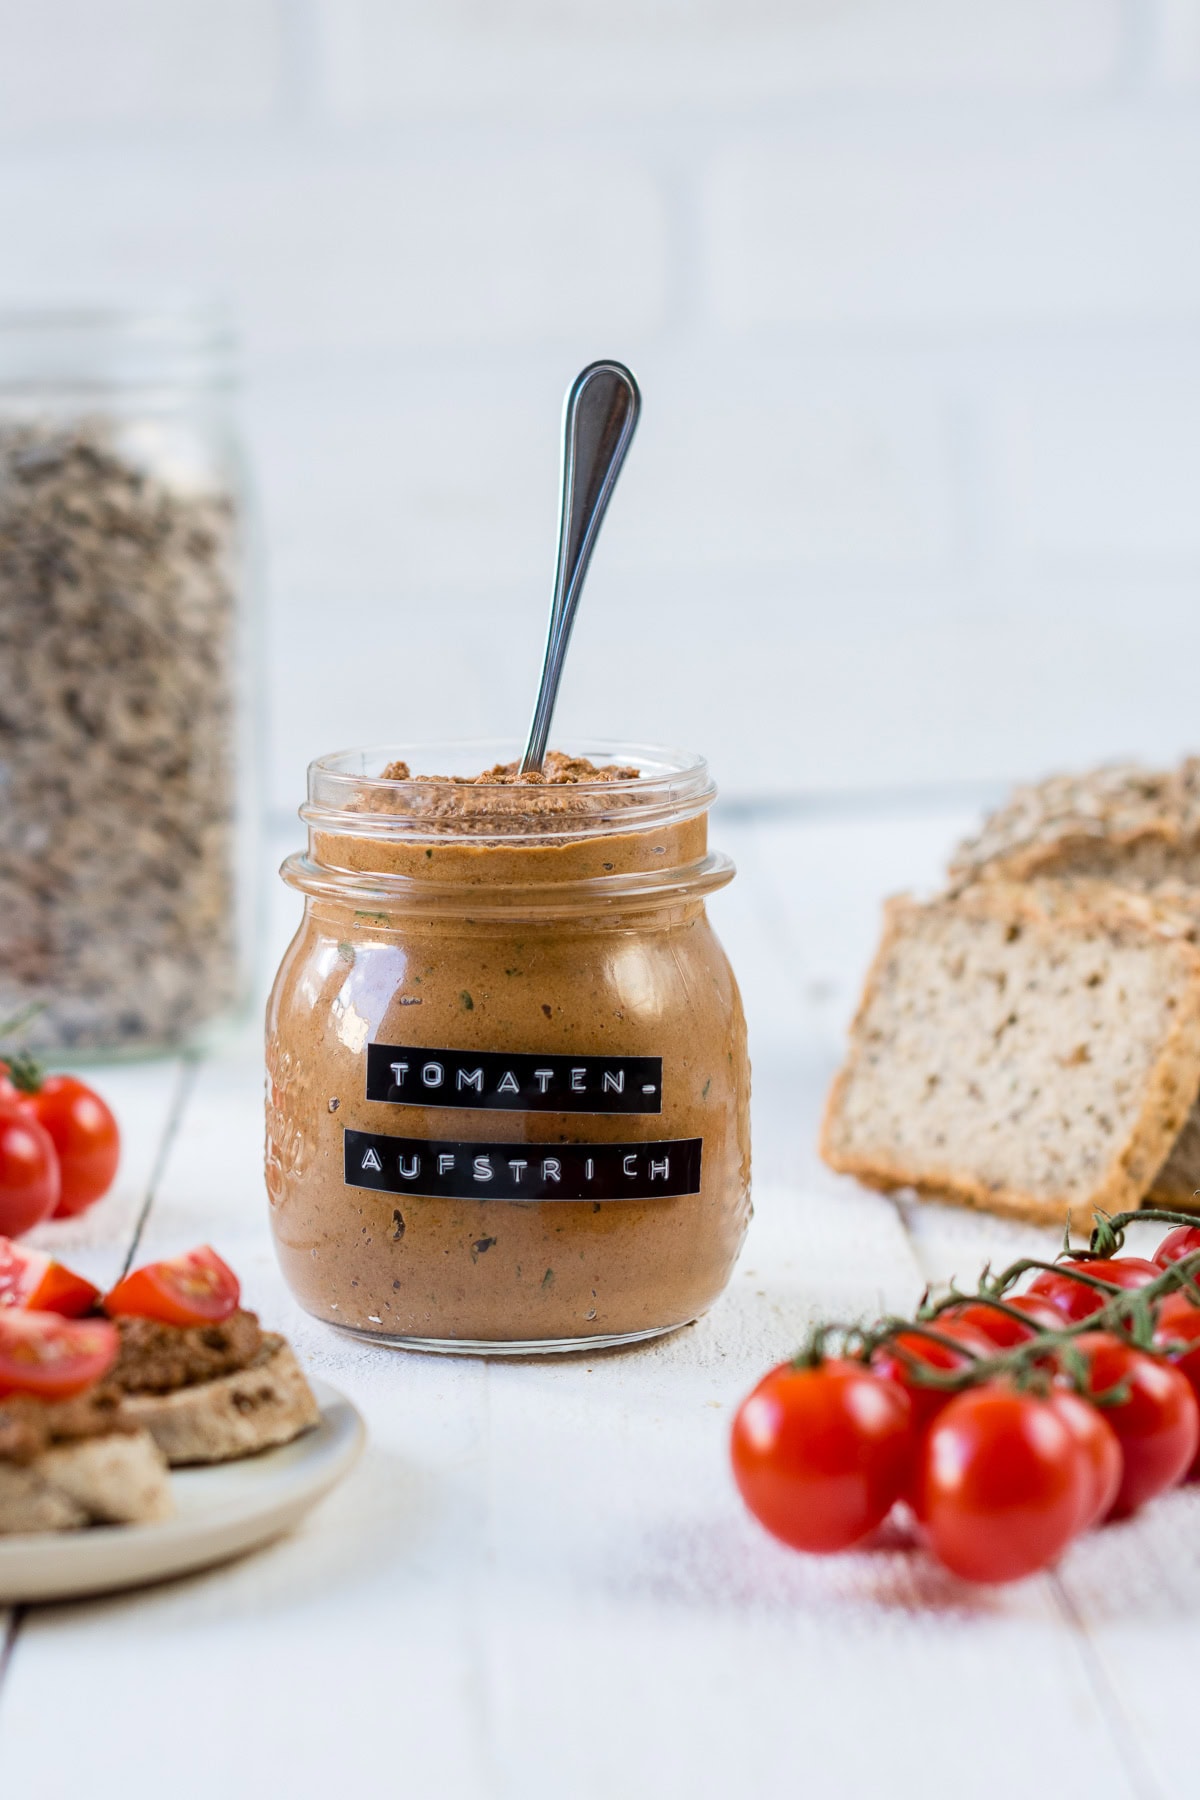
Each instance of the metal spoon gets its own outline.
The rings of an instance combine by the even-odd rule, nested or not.
[[[636,381],[629,369],[614,361],[599,361],[584,368],[569,389],[564,408],[560,522],[556,576],[540,684],[520,773],[540,772],[547,749],[552,717],[572,628],[595,541],[638,420],[641,398]]]

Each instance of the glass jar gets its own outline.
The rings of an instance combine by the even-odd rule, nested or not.
[[[25,1015],[20,1045],[37,1049],[138,1053],[177,1046],[235,1007],[246,991],[253,911],[246,840],[255,829],[251,699],[254,656],[243,569],[243,478],[230,425],[231,341],[218,316],[198,310],[149,317],[123,312],[0,314],[0,1020]]]
[[[705,897],[733,878],[732,862],[707,848],[707,813],[716,792],[702,759],[631,745],[588,746],[578,754],[617,761],[619,778],[575,785],[471,783],[481,768],[514,755],[514,745],[476,744],[353,751],[320,759],[309,768],[307,853],[289,857],[281,873],[306,898],[302,923],[284,958],[268,1008],[266,1179],[277,1255],[293,1292],[309,1313],[370,1339],[413,1348],[474,1353],[568,1351],[649,1338],[696,1319],[726,1286],[749,1221],[749,1072],[744,1018],[736,981],[705,913]],[[406,779],[408,767],[435,770],[441,779]]]

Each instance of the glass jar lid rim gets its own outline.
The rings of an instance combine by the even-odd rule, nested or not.
[[[217,333],[230,333],[233,325],[226,305],[214,298],[196,297],[183,299],[166,299],[140,304],[112,300],[58,302],[30,300],[0,302],[0,330],[63,330],[92,329],[143,333],[208,330]]]
[[[371,773],[369,765],[381,764],[383,769],[400,760],[406,763],[425,757],[498,763],[515,761],[522,751],[516,740],[474,739],[450,739],[437,741],[419,741],[351,748],[321,755],[309,765],[310,792],[314,779],[326,783],[343,783],[349,788],[377,787],[386,792],[415,787],[424,792],[438,785],[453,787],[468,785],[487,791],[505,792],[523,785],[512,781],[487,783],[453,774],[426,775],[418,771],[408,777],[387,777]],[[708,764],[700,754],[664,746],[587,737],[566,754],[592,760],[602,756],[610,763],[637,767],[640,773],[628,779],[555,784],[529,783],[530,787],[562,786],[589,791],[645,791],[650,783],[667,780],[677,782],[683,779],[708,780]]]
[[[706,812],[717,792],[703,756],[664,747],[588,738],[574,743],[569,753],[605,764],[631,765],[639,771],[632,778],[598,781],[529,783],[476,781],[478,773],[520,757],[522,746],[514,740],[460,740],[384,745],[334,752],[309,764],[307,801],[299,813],[311,829],[354,837],[468,836],[477,843],[502,840],[512,844],[521,836],[544,843],[611,830],[617,822],[624,830],[640,830]],[[396,761],[435,768],[434,776],[386,777],[380,772]],[[461,813],[446,810],[449,796],[461,802]]]
[[[0,392],[9,393],[205,387],[224,388],[234,383],[237,336],[228,308],[214,298],[169,298],[140,305],[111,301],[54,303],[12,302],[0,304]]]

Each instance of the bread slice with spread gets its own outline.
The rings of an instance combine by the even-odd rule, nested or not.
[[[121,1347],[111,1378],[124,1397],[123,1416],[151,1435],[173,1466],[225,1462],[289,1442],[320,1422],[318,1405],[289,1345],[279,1334],[263,1332],[256,1315],[240,1307],[240,1288],[235,1275],[210,1248],[202,1247],[184,1256],[147,1265],[124,1278],[104,1299],[104,1310],[116,1321]]]
[[[289,1345],[279,1334],[262,1332],[255,1314],[239,1310],[225,1324],[194,1328],[175,1327],[140,1318],[118,1319],[122,1343],[114,1378],[124,1394],[123,1416],[148,1431],[173,1466],[230,1461],[288,1442],[320,1422],[316,1401]]]
[[[68,1320],[52,1312],[0,1309],[0,1534],[71,1531],[99,1524],[148,1524],[170,1517],[173,1510],[166,1459],[151,1435],[125,1412],[120,1394],[107,1379],[117,1355],[117,1331],[103,1320]]]
[[[1200,952],[1190,940],[1194,923],[1187,915],[1103,882],[1031,883],[994,880],[923,903],[905,897],[889,904],[883,937],[852,1028],[849,1054],[830,1094],[822,1131],[821,1152],[830,1165],[883,1189],[907,1188],[1039,1222],[1060,1222],[1069,1214],[1083,1228],[1097,1208],[1114,1211],[1139,1205],[1170,1153],[1200,1092]]]
[[[0,1533],[76,1530],[97,1524],[151,1524],[172,1515],[169,1466],[228,1462],[289,1442],[321,1420],[315,1398],[288,1344],[280,1335],[263,1331],[256,1316],[240,1306],[240,1283],[209,1247],[139,1268],[105,1294],[42,1254],[0,1237]]]

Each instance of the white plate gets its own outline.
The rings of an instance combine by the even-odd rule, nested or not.
[[[354,1405],[334,1389],[316,1380],[311,1384],[321,1411],[321,1424],[292,1443],[238,1462],[172,1472],[171,1482],[177,1510],[173,1519],[151,1525],[96,1527],[76,1532],[24,1534],[0,1537],[0,1604],[72,1598],[146,1584],[223,1562],[272,1541],[296,1524],[354,1465],[365,1441],[365,1426]]]

